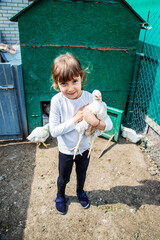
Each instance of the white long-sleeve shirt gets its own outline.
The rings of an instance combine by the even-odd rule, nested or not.
[[[92,102],[93,101],[92,94],[87,91],[83,90],[82,95],[77,99],[69,99],[64,96],[61,92],[52,97],[51,102],[50,114],[49,119],[50,132],[52,137],[57,137],[59,151],[65,154],[74,155],[74,151],[70,151],[70,149],[72,149],[76,146],[78,142],[79,136],[76,130],[75,129],[75,125],[76,125],[73,120],[73,116],[77,113],[80,108]],[[84,136],[81,142],[80,148],[80,152],[83,153],[89,146],[90,141],[89,137]],[[107,131],[111,130],[113,125],[111,120],[109,116],[108,116],[105,122],[106,126],[105,131]]]

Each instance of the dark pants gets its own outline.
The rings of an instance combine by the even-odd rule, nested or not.
[[[58,196],[63,197],[64,197],[65,193],[66,184],[70,181],[70,176],[72,171],[73,163],[75,162],[76,171],[77,179],[77,192],[80,193],[84,190],[83,189],[86,177],[86,173],[89,163],[89,158],[87,158],[88,154],[88,150],[81,155],[77,155],[74,161],[73,159],[73,155],[69,155],[59,152],[59,176],[57,181],[58,191]]]

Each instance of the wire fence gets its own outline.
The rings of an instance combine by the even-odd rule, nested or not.
[[[155,161],[160,169],[160,27],[159,29],[160,21],[160,12],[156,12],[148,15],[148,25],[144,31],[143,41],[139,41],[137,51],[137,55],[135,69],[133,79],[129,89],[128,105],[125,123],[125,125],[133,129],[138,133],[143,134],[144,138],[143,142],[144,146],[151,156]]]

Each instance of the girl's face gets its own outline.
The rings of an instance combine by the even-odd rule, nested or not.
[[[75,77],[71,80],[66,82],[59,82],[58,84],[59,88],[63,95],[69,99],[76,99],[80,97],[82,93],[82,79],[79,75],[79,77]]]

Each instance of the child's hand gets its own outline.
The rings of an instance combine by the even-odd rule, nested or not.
[[[81,121],[82,121],[83,117],[83,110],[85,107],[84,105],[83,107],[79,109],[77,113],[73,116],[73,120],[75,124]]]
[[[93,126],[93,127],[98,126],[96,125],[100,122],[99,121],[96,117],[88,108],[84,108],[83,111],[83,117],[87,123]]]
[[[102,121],[99,122],[99,118],[98,120],[95,115],[87,108],[84,108],[83,111],[83,117],[88,124],[92,125],[92,126],[97,128],[101,130],[105,130],[106,124]]]

